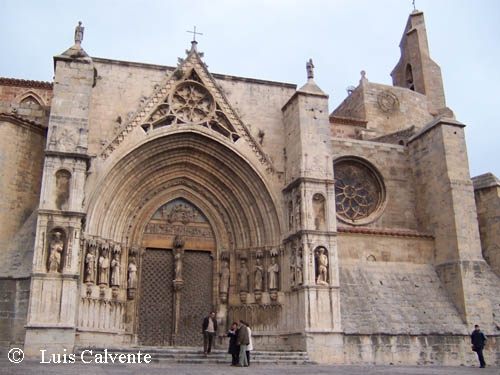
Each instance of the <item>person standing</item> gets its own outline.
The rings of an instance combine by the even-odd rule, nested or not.
[[[239,363],[239,353],[240,349],[237,343],[238,328],[238,324],[235,322],[233,322],[230,330],[228,331],[227,336],[230,338],[229,343],[228,353],[232,355],[232,361],[231,366],[237,366]]]
[[[249,343],[248,329],[245,325],[243,320],[239,320],[238,323],[238,327],[239,327],[237,339],[237,344],[240,345],[239,360],[239,366],[242,367],[248,367],[248,363],[246,353]]]
[[[202,331],[204,339],[204,354],[207,355],[211,353],[211,350],[214,343],[214,339],[217,329],[217,322],[215,318],[216,313],[213,310],[208,316],[204,318],[202,326]]]
[[[245,324],[248,331],[249,342],[248,346],[246,350],[246,354],[248,366],[250,366],[250,353],[253,349],[252,332],[252,331],[248,323],[246,321]]]
[[[487,341],[487,337],[486,336],[480,329],[479,325],[475,325],[474,330],[471,335],[471,342],[472,350],[476,352],[480,363],[480,368],[485,368],[486,364],[484,359],[483,352],[484,347]]]

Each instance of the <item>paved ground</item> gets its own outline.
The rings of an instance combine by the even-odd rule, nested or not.
[[[475,367],[449,367],[427,366],[365,366],[343,365],[288,365],[284,366],[274,365],[257,365],[246,368],[238,368],[223,364],[188,364],[166,363],[132,364],[84,364],[79,361],[73,364],[42,364],[38,361],[26,360],[18,364],[11,363],[3,357],[0,361],[0,374],[18,375],[25,374],[56,375],[63,374],[75,374],[80,375],[87,374],[120,375],[127,374],[168,375],[189,375],[193,374],[208,375],[242,374],[271,375],[285,374],[290,375],[302,374],[313,375],[436,375],[468,375],[473,374],[500,375],[500,367],[489,367],[482,369]]]

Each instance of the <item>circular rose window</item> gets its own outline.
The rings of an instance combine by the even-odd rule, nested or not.
[[[170,101],[173,113],[182,121],[188,123],[198,123],[204,121],[211,115],[215,108],[215,103],[212,96],[205,87],[194,81],[187,81],[178,85],[174,92],[172,93]]]
[[[357,159],[348,159],[345,158],[337,160],[334,164],[336,207],[337,216],[342,220],[349,223],[361,225],[369,222],[376,218],[382,207],[385,201],[385,191],[382,180],[379,174],[372,166],[365,162]]]

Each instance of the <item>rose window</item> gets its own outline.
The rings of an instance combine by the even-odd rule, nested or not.
[[[381,179],[374,170],[363,163],[355,160],[344,160],[337,161],[334,166],[335,182],[336,208],[337,214],[339,218],[350,223],[362,224],[372,217],[373,214],[378,211],[384,200],[384,190],[382,184]]]
[[[203,121],[211,115],[214,109],[215,105],[212,95],[201,85],[193,81],[189,81],[179,85],[173,93],[170,102],[172,111],[178,118],[187,123],[198,123]]]

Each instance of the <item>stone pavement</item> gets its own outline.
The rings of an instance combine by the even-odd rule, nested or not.
[[[489,367],[482,369],[475,367],[451,367],[429,366],[381,366],[359,365],[285,365],[255,365],[248,368],[240,368],[232,367],[227,364],[187,364],[171,363],[127,364],[84,364],[78,361],[72,364],[40,364],[39,361],[26,360],[18,364],[11,363],[3,357],[0,361],[0,374],[18,375],[31,374],[48,375],[71,374],[119,375],[130,374],[165,375],[169,374],[176,375],[189,375],[193,374],[206,375],[245,374],[260,375],[279,375],[283,374],[290,375],[309,374],[320,375],[324,374],[333,375],[460,375],[471,374],[500,375],[500,367]]]

